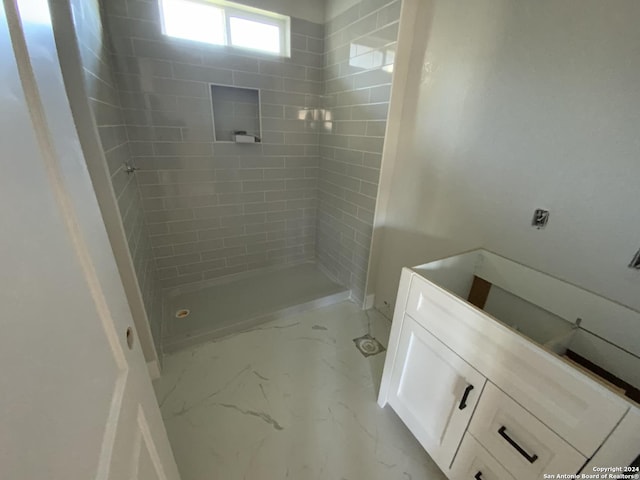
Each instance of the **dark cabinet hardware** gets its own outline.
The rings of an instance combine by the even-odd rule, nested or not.
[[[462,410],[467,407],[467,406],[466,402],[470,393],[474,388],[474,386],[472,385],[468,385],[465,390],[462,398],[459,405],[459,410]]]
[[[533,464],[538,458],[537,454],[530,455],[516,442],[511,438],[509,436],[506,432],[506,426],[501,426],[498,432],[505,440],[525,458],[529,463]]]

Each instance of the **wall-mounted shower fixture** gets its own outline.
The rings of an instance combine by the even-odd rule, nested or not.
[[[640,248],[635,254],[628,266],[629,268],[636,269],[640,270]]]
[[[138,170],[138,168],[130,164],[126,163],[125,166],[125,171],[127,174],[131,174]]]
[[[538,229],[542,229],[547,225],[549,218],[550,213],[548,210],[540,209],[536,209],[532,221],[532,226],[534,226]]]

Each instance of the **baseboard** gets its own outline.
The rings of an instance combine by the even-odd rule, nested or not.
[[[160,368],[157,360],[152,360],[154,361],[147,362],[147,367],[151,380],[155,380],[160,378],[161,374]]]
[[[368,310],[374,307],[375,295],[376,294],[370,294],[365,297],[364,305],[364,309],[367,310]]]

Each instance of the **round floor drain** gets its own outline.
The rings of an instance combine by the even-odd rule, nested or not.
[[[178,309],[175,315],[176,318],[181,319],[186,317],[190,314],[190,310],[188,309]]]
[[[374,341],[367,339],[368,340],[364,340],[360,343],[359,348],[364,352],[370,354],[374,354],[379,352],[379,348]]]
[[[368,334],[364,335],[364,336],[353,339],[354,342],[359,351],[366,357],[378,354],[385,350],[378,340],[372,337]]]

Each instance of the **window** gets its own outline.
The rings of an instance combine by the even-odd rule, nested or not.
[[[222,0],[159,0],[164,34],[173,37],[219,45],[223,45],[259,51],[286,57],[290,56],[290,17]]]

